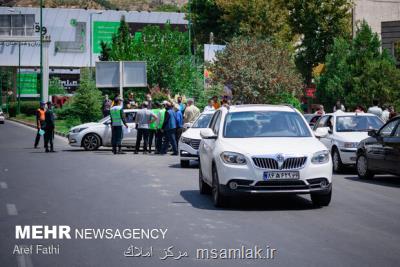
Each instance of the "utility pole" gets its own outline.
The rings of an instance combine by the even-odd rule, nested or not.
[[[43,31],[42,33],[43,25],[43,10],[42,12],[43,6],[43,0],[40,0],[40,32],[39,30],[40,38],[40,101],[44,101],[43,96],[43,58],[42,60],[43,54]]]

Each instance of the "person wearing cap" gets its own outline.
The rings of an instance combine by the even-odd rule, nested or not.
[[[122,144],[123,134],[122,125],[123,125],[127,128],[129,127],[127,126],[122,106],[120,105],[121,103],[121,99],[117,97],[116,97],[114,101],[114,105],[110,110],[110,114],[112,130],[112,136],[111,140],[112,146],[112,150],[113,154],[122,154],[122,147],[121,149]],[[117,152],[117,148],[118,146],[118,150]]]
[[[36,112],[36,118],[37,132],[35,140],[34,146],[35,150],[38,146],[40,141],[41,134],[40,136],[40,130],[43,130],[44,126],[45,116],[45,102],[41,101],[43,102],[40,102],[40,107]]]
[[[194,105],[194,100],[192,99],[188,99],[187,104],[187,106],[184,113],[184,123],[193,123],[200,114],[200,110]]]
[[[52,108],[52,104],[49,100],[49,102],[47,102],[47,109],[45,113],[44,129],[45,133],[44,134],[45,152],[55,152],[53,143],[54,137],[55,121],[54,114]],[[49,147],[49,143],[50,145],[50,150]]]
[[[143,154],[147,154],[148,143],[149,135],[149,125],[153,123],[157,120],[157,116],[154,115],[151,111],[147,109],[148,105],[148,101],[144,101],[142,105],[142,109],[137,112],[135,119],[137,130],[136,145],[135,149],[134,154],[138,154],[139,149],[142,138],[143,138]]]

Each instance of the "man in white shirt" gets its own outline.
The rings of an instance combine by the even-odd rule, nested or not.
[[[378,100],[373,100],[373,106],[369,108],[367,112],[375,115],[379,117],[380,119],[382,116],[382,110],[378,105]]]

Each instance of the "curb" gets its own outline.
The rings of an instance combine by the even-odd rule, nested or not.
[[[36,125],[31,123],[26,122],[13,118],[7,118],[7,120],[9,120],[26,126],[36,129]],[[67,138],[67,134],[62,133],[58,131],[54,131],[55,134],[59,136]]]

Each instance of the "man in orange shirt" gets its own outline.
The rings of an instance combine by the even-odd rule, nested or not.
[[[218,99],[218,95],[217,97],[216,95],[212,97],[212,99],[214,102],[213,106],[215,110],[219,109],[220,107],[220,105]]]
[[[37,130],[37,134],[35,139],[34,148],[36,149],[40,141],[40,130],[44,127],[45,115],[45,104],[44,102],[40,102],[40,107],[36,112],[36,118]]]

